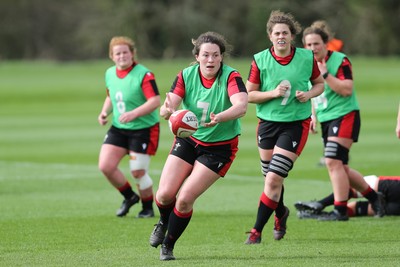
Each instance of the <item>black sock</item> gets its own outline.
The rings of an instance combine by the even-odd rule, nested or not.
[[[259,207],[258,208],[257,219],[255,224],[254,227],[258,232],[262,232],[263,229],[265,225],[268,221],[274,210],[270,208],[260,201]]]
[[[282,185],[281,195],[279,200],[278,205],[275,211],[275,213],[276,217],[281,218],[283,217],[286,211],[283,201],[284,190],[284,186]]]
[[[331,194],[324,198],[318,201],[319,203],[323,205],[324,209],[327,206],[333,205],[334,203],[334,195],[332,192]]]
[[[152,209],[153,207],[153,196],[149,197],[145,199],[141,199],[142,203],[142,208],[145,210]]]
[[[260,198],[258,210],[257,215],[256,222],[253,228],[257,230],[258,232],[262,232],[263,229],[265,225],[276,208],[278,204],[270,199],[263,193],[262,194]],[[263,203],[269,203],[270,207]]]
[[[378,197],[377,193],[370,187],[368,187],[368,189],[363,192],[362,193],[363,196],[371,203],[375,202]]]
[[[160,220],[164,225],[168,225],[170,214],[171,214],[173,210],[175,205],[175,201],[170,204],[171,205],[166,206],[162,206],[156,201],[157,206],[160,214]]]
[[[318,201],[319,203],[323,205],[324,209],[326,207],[334,204],[334,195],[332,192],[331,194],[324,198]],[[352,189],[351,190],[350,188],[348,197],[349,199],[354,197],[354,193]]]
[[[174,246],[176,242],[182,234],[186,228],[190,221],[192,216],[192,212],[188,213],[190,214],[185,214],[184,217],[179,216],[181,215],[176,214],[176,210],[174,210],[171,214],[169,218],[169,220],[167,234],[164,239],[163,244],[167,245],[170,248],[174,248]]]
[[[334,205],[335,210],[337,210],[341,215],[346,216],[347,214],[347,201],[342,201],[338,203],[339,204]]]
[[[133,197],[135,194],[131,187],[130,186],[125,188],[121,191],[120,192],[124,197],[125,199],[129,199]]]

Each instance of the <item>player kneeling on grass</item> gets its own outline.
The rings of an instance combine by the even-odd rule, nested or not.
[[[384,208],[387,215],[391,215],[400,216],[400,176],[382,176],[370,175],[363,178],[369,185],[372,188],[380,194],[382,194],[385,201]],[[325,216],[327,212],[324,211],[325,208],[334,204],[334,198],[333,193],[317,201],[299,201],[295,203],[295,207],[297,210],[297,216],[301,219],[319,219]],[[367,201],[357,201],[347,203],[347,216],[371,216],[380,217],[374,210],[371,203]],[[349,198],[363,198],[362,194],[353,189],[350,189],[349,194]]]
[[[106,135],[99,156],[99,168],[113,186],[123,195],[124,199],[122,204],[116,215],[121,217],[126,215],[134,204],[142,200],[142,210],[138,213],[138,218],[154,217],[153,204],[153,183],[148,173],[151,155],[155,155],[159,140],[159,118],[157,109],[160,105],[160,98],[154,75],[145,67],[134,60],[136,50],[133,41],[127,37],[115,37],[110,40],[109,55],[116,65],[109,68],[106,72],[105,78],[107,90],[107,95],[98,118],[99,123],[104,126],[107,122],[107,117],[112,113],[112,125]],[[130,184],[118,167],[121,160],[129,154],[130,170],[139,191],[139,195],[134,192]]]
[[[176,136],[162,172],[156,197],[156,201],[160,214],[160,218],[149,238],[150,245],[154,247],[161,245],[160,260],[174,260],[173,251],[175,244],[188,225],[192,216],[194,203],[209,187],[226,174],[232,163],[238,150],[238,142],[241,131],[239,118],[245,115],[247,108],[247,94],[244,84],[240,75],[235,69],[223,64],[223,57],[229,47],[222,36],[213,32],[207,32],[200,35],[196,40],[192,40],[194,46],[193,53],[197,63],[182,70],[178,75],[160,110],[160,115],[167,120],[181,105],[195,114],[199,123],[198,128],[191,136],[184,138]]]

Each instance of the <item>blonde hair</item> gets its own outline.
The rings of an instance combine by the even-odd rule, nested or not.
[[[125,36],[116,36],[112,38],[109,44],[109,55],[110,59],[112,59],[113,53],[113,47],[117,45],[127,45],[132,53],[133,55],[133,60],[136,53],[136,49],[134,41],[130,38]]]

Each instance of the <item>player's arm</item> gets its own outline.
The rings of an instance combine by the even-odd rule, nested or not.
[[[275,98],[283,96],[288,88],[288,87],[282,85],[278,85],[274,90],[262,91],[260,91],[260,83],[261,85],[260,76],[260,72],[258,67],[255,62],[254,59],[251,65],[248,79],[246,83],[246,87],[248,94],[248,102],[251,103],[262,103],[270,100]]]
[[[157,109],[160,105],[161,102],[160,97],[158,94],[147,99],[147,101],[143,104],[137,108],[132,111],[135,115],[133,116],[136,118],[146,115],[152,112]]]
[[[210,114],[210,122],[203,125],[209,127],[214,126],[219,123],[236,119],[241,117],[245,115],[247,110],[248,99],[248,95],[246,89],[246,88],[240,75],[238,72],[234,72],[229,76],[228,83],[228,89],[227,87],[230,103],[231,101],[232,106],[225,110],[221,112],[216,114],[212,112]]]
[[[319,68],[315,59],[314,58],[313,64],[312,75],[311,73],[310,81],[312,86],[311,87],[308,91],[303,91],[297,90],[296,93],[296,98],[301,102],[306,102],[315,97],[321,95],[324,90],[324,80],[322,76]]]
[[[178,109],[180,105],[185,94],[185,85],[183,81],[182,75],[181,71],[177,76],[171,87],[170,92],[166,94],[166,98],[163,104],[160,109],[160,116],[167,120],[168,120],[171,114]]]
[[[312,106],[311,104],[312,108],[311,111],[312,111],[310,127],[310,131],[312,134],[316,134],[318,132],[317,127],[318,122],[315,109],[313,101],[313,98],[312,100]]]
[[[155,110],[160,106],[160,98],[158,89],[156,84],[155,79],[153,74],[149,72],[144,76],[142,83],[142,89],[143,93],[146,98],[146,100],[143,104],[132,110],[123,114],[119,117],[120,122],[124,123],[135,120],[137,118],[149,114]]]
[[[308,99],[321,95],[324,90],[324,80],[321,73],[316,60],[314,58],[313,67],[313,68],[310,80],[312,86],[309,90],[310,98]]]
[[[226,120],[231,120],[236,119],[242,117],[246,114],[248,101],[248,94],[245,92],[240,92],[231,96],[230,99],[232,106],[224,112],[225,112],[225,116]]]
[[[142,82],[142,89],[147,101],[137,108],[136,107],[135,111],[138,115],[138,117],[141,116],[146,115],[152,112],[158,108],[160,107],[161,103],[159,92],[155,79],[154,74],[149,72],[145,76]]]
[[[177,110],[180,105],[182,101],[182,98],[176,94],[170,92],[166,94],[166,98],[163,105],[161,106],[160,111],[160,116],[167,120],[168,120],[171,114]]]
[[[108,115],[111,114],[113,109],[111,100],[108,94],[108,89],[107,91],[107,95],[104,102],[100,113],[98,117],[98,121],[100,125],[104,125],[107,124],[108,120],[107,119]]]
[[[316,97],[323,93],[324,89],[324,81],[321,75],[315,79],[311,80],[311,82],[312,86],[308,92],[309,96],[308,100],[314,97]]]
[[[330,74],[327,71],[321,74],[325,75],[325,81],[333,91],[340,95],[344,97],[349,96],[353,93],[353,85],[352,72],[351,65],[348,59],[346,57],[339,69],[336,77]],[[323,62],[318,64],[325,64],[325,60]]]

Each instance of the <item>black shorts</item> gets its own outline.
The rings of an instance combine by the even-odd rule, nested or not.
[[[328,137],[334,137],[347,138],[351,139],[357,143],[359,135],[361,126],[360,111],[356,110],[336,119],[324,122],[321,122],[322,137],[324,141],[324,144],[326,144]]]
[[[105,137],[103,144],[109,144],[125,148],[129,151],[133,151],[139,153],[153,155],[156,153],[158,147],[159,137],[159,122],[153,126],[148,128],[136,130],[130,130],[120,129],[113,126],[109,129]]]
[[[224,177],[231,165],[235,157],[238,150],[238,137],[234,138],[231,143],[225,143],[227,144],[205,146],[195,142],[195,141],[190,138],[183,138],[175,137],[175,138],[170,154],[179,157],[187,162],[193,166],[196,160],[201,163],[211,170],[218,174],[222,177]]]
[[[383,193],[382,194],[384,195],[386,203],[386,211],[387,215],[400,215],[400,182],[399,180],[381,179],[379,181],[378,187],[378,191]]]
[[[309,118],[305,120],[296,121],[292,122],[275,122],[262,120],[260,119],[258,124],[257,135],[257,139],[258,147],[262,149],[272,149],[276,146],[300,155],[305,145],[308,138],[310,123],[311,119]]]

